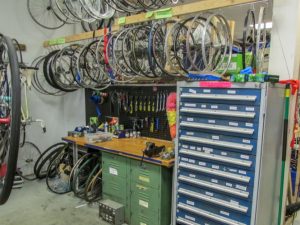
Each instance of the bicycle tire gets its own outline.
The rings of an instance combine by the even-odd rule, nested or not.
[[[0,185],[0,205],[5,204],[9,198],[13,185],[16,170],[18,154],[19,146],[20,133],[21,113],[21,91],[20,76],[20,72],[16,50],[11,39],[7,36],[3,36],[2,38],[4,42],[7,47],[7,50],[11,75],[12,96],[11,105],[11,114],[10,131],[9,150],[7,155],[6,153],[7,161],[7,168],[2,187],[2,189]],[[0,164],[1,169],[2,164]]]

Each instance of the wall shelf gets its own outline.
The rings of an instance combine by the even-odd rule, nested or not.
[[[172,7],[170,9],[172,17],[177,17],[185,15],[199,12],[209,10],[245,4],[254,3],[264,1],[262,0],[204,0],[196,2]],[[56,39],[50,40],[45,41],[43,45],[45,47],[53,46],[68,43],[84,40],[91,39],[97,37],[104,36],[104,30],[102,29],[94,32],[87,32],[68,36]],[[122,25],[118,25],[119,19],[116,19],[116,24],[112,27],[112,31],[116,31],[120,29],[121,26],[134,24],[144,22],[150,21],[156,19],[151,16],[149,18],[149,14],[145,13],[141,13],[139,14],[126,17],[125,21]]]

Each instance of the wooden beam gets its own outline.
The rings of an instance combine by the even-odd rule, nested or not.
[[[191,3],[185,4],[177,6],[171,7],[172,17],[179,17],[184,15],[191,14],[203,11],[211,10],[221,8],[233,6],[237,5],[246,4],[264,1],[265,0],[204,0]],[[103,36],[103,29],[95,32],[87,32],[69,36],[62,38],[64,40],[58,44],[69,43],[88,39],[92,39],[94,37],[98,37]],[[126,17],[125,22],[122,26],[145,22],[153,20],[152,16],[147,18],[147,13],[142,13]],[[116,19],[116,24],[112,28],[113,31],[119,30],[121,25],[118,25],[118,19]],[[43,47],[49,47],[49,40],[44,42]],[[54,40],[54,44],[50,45],[57,45]]]

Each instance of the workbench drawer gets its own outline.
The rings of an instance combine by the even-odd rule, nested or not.
[[[139,183],[132,183],[131,192],[131,205],[132,209],[144,212],[152,212],[159,213],[161,209],[161,201],[160,192],[158,189],[154,189],[150,187],[138,184]]]
[[[102,161],[103,173],[109,174],[112,176],[120,177],[125,178],[127,177],[127,175],[129,167],[127,162],[128,160],[126,157],[120,156],[114,154],[108,153],[102,153]]]
[[[133,212],[131,216],[131,221],[130,225],[170,225],[168,224],[161,224],[160,219],[158,214],[144,214],[137,212]]]
[[[191,87],[189,88],[181,88],[180,91],[180,96],[182,100],[192,99],[195,100],[201,100],[207,102],[220,102],[231,103],[233,102],[237,104],[242,104],[259,105],[261,100],[261,90],[259,89],[236,89],[232,88],[228,89],[216,88],[195,88]]]
[[[135,160],[131,160],[131,167],[130,171],[131,180],[132,182],[136,182],[145,186],[150,187],[157,189],[160,189],[161,185],[161,166],[156,165],[148,163],[143,162],[141,166],[141,161]]]

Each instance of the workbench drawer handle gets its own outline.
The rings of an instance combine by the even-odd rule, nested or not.
[[[213,94],[200,94],[186,93],[182,93],[181,96],[183,98],[201,99],[221,100],[225,100],[242,101],[248,101],[252,102],[256,101],[257,97],[256,96],[238,95],[231,95]]]

